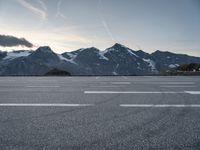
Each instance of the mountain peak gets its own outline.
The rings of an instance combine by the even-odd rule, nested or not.
[[[118,47],[127,48],[129,48],[119,43],[115,43],[112,47]]]
[[[169,53],[173,54],[173,52],[165,51],[157,50],[153,53]]]
[[[94,53],[98,53],[100,51],[98,49],[94,47],[92,47],[88,48],[82,49],[78,52],[81,54],[85,53],[84,54]]]
[[[116,43],[111,47],[107,49],[110,50],[120,51],[129,50],[127,51],[133,50],[128,47],[119,43]]]
[[[59,60],[59,58],[56,53],[53,52],[49,46],[42,46],[44,47],[40,47],[29,56],[35,58],[40,58],[48,60],[46,59],[52,59]]]
[[[122,56],[123,54],[134,55],[135,57],[139,57],[135,54],[135,51],[121,44],[117,43],[115,44],[111,47],[102,52],[105,56],[107,52],[108,53],[117,53],[117,54]]]
[[[43,47],[39,47],[36,51],[41,52],[51,52],[52,53],[53,52],[49,46],[41,46]]]

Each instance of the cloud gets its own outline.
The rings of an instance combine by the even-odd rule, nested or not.
[[[37,0],[38,4],[39,3],[43,10],[47,11],[47,8],[45,3],[41,0]]]
[[[57,10],[56,17],[60,17],[64,19],[66,19],[66,17],[61,11],[62,0],[59,0],[57,4]]]
[[[116,41],[115,40],[111,31],[110,32],[110,27],[109,29],[108,25],[106,21],[102,19],[102,24],[110,38],[111,38],[112,42]]]
[[[26,1],[28,0],[18,0],[19,3],[26,8],[35,14],[43,19],[47,19],[47,12],[46,14],[47,9],[45,3],[43,1],[39,0],[37,1],[39,5],[40,3],[41,8],[38,8],[33,5],[29,2]]]
[[[102,0],[98,0],[100,15],[99,13],[100,17],[99,15],[102,24],[106,32],[110,38],[113,43],[114,43],[115,39],[106,21],[103,15],[102,10],[103,5],[102,4]]]
[[[5,47],[21,46],[23,46],[28,47],[30,47],[28,48],[33,47],[33,44],[28,41],[24,38],[18,38],[13,36],[7,35],[0,35],[0,46]]]

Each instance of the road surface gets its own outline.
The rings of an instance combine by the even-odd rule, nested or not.
[[[108,150],[106,149],[121,150],[154,149],[200,149],[200,77],[155,77],[147,76],[145,77],[0,77],[0,149],[13,150],[33,150],[37,149],[46,150],[69,150],[73,149],[88,150]]]

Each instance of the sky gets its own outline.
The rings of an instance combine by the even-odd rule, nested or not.
[[[136,50],[142,49],[143,50],[150,53],[156,50],[170,51],[177,53],[184,53],[196,56],[200,56],[200,0],[0,0],[0,34],[4,41],[10,39],[8,44],[1,45],[0,50],[27,49],[35,49],[40,46],[50,46],[55,52],[59,53],[76,50],[80,48],[92,47],[96,47],[101,50],[110,47],[116,43],[120,43]],[[13,46],[12,41],[17,39],[20,43]],[[29,42],[26,44],[20,44],[25,42]]]

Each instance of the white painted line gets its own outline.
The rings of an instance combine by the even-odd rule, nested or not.
[[[194,95],[199,95],[200,93],[200,91],[183,91],[186,93]]]
[[[196,86],[183,86],[185,85],[181,86],[177,85],[178,86],[174,85],[175,86],[171,85],[173,86],[168,85],[170,86],[161,86],[159,87],[170,88],[189,88],[198,87]]]
[[[130,82],[111,82],[111,84],[124,84],[127,85],[132,83]]]
[[[42,104],[38,103],[2,103],[1,102],[0,107],[82,107],[93,106],[93,104],[69,104],[53,103],[45,103],[47,104],[43,103],[44,104],[40,103]]]
[[[58,80],[55,80],[51,79],[53,80],[48,80],[44,78],[43,78],[38,79],[40,78],[36,79],[36,82],[41,82],[42,79],[42,82],[58,82]]]
[[[10,80],[0,80],[0,82],[15,82],[17,80],[12,80],[8,79]]]
[[[113,87],[118,88],[122,86],[113,86],[115,85],[111,86],[113,85],[109,86],[110,85],[106,86],[107,85],[103,86],[99,85],[101,86],[90,86],[90,87],[103,88],[115,88]]]
[[[167,91],[162,91],[164,92],[158,91],[84,91],[85,94],[166,94],[164,93],[169,94],[175,94],[180,93],[184,93],[186,92],[181,92]]]
[[[61,86],[25,86],[28,88],[59,88]]]
[[[200,108],[200,105],[198,104],[184,105],[186,104],[121,104],[120,107],[127,107],[142,108],[168,108],[172,107],[179,108],[188,108],[186,107],[191,108]]]
[[[200,91],[185,91],[181,92],[169,91],[84,91],[84,94],[189,94],[196,95],[200,95]]]
[[[192,85],[196,83],[194,82],[142,82],[140,83],[147,84],[157,84],[170,85]]]

